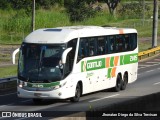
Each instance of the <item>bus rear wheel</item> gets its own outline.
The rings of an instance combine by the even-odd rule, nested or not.
[[[126,73],[125,72],[122,83],[121,90],[125,90],[128,82],[128,74]]]
[[[117,76],[116,85],[113,90],[116,92],[119,92],[121,89],[122,83],[122,79],[120,75],[118,74]]]
[[[75,96],[70,99],[71,102],[78,102],[80,98],[81,94],[81,88],[79,84],[77,84],[75,92]]]

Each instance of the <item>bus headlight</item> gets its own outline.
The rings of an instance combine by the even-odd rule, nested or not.
[[[18,87],[23,88],[21,87],[27,86],[27,82],[26,82],[19,80],[18,79],[18,84],[17,82]]]
[[[53,86],[53,89],[58,89],[64,86],[67,82],[65,82],[59,85]]]

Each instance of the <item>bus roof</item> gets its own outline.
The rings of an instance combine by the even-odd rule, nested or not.
[[[123,28],[109,27],[91,26],[68,26],[64,27],[48,28],[40,29],[36,30],[29,34],[24,40],[24,42],[29,43],[53,43],[57,44],[61,43],[65,43],[72,39],[80,37],[84,37],[99,36],[111,35],[120,34],[132,33],[136,33],[138,32],[134,29],[128,28]]]

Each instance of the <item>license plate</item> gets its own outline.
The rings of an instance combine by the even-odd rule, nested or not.
[[[42,95],[41,93],[34,93],[34,96],[38,97]]]

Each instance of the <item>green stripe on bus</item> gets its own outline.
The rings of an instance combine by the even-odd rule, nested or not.
[[[51,87],[56,86],[60,84],[60,82],[53,82],[51,83],[27,83],[28,88],[29,87],[42,88]]]
[[[120,65],[123,65],[123,60],[124,56],[122,54],[120,57]]]
[[[93,60],[83,61],[81,63],[81,72],[89,71],[94,70],[105,68],[106,68],[106,60],[108,58],[103,58],[99,59],[95,59]],[[120,65],[124,65],[128,64],[137,63],[138,61],[138,53],[133,53],[135,54],[121,55],[119,61],[120,59]],[[109,67],[115,67],[114,62],[115,56],[114,56],[110,58],[110,66],[107,65]]]
[[[111,57],[110,62],[110,67],[114,67],[114,57]]]
[[[120,65],[124,65],[138,62],[138,54],[136,53],[137,54],[133,54],[125,55],[120,57]]]
[[[108,68],[108,71],[107,78],[111,78],[111,74],[112,68]]]

